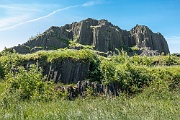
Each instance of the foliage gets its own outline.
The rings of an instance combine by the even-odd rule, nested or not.
[[[12,103],[10,108],[6,109],[0,109],[0,119],[11,119],[15,120],[24,119],[32,119],[36,120],[41,119],[47,120],[46,119],[54,120],[61,119],[65,120],[72,119],[90,120],[94,119],[103,120],[108,119],[121,120],[129,120],[148,119],[169,120],[171,119],[178,120],[180,116],[180,91],[175,92],[171,93],[152,93],[153,89],[149,88],[141,94],[135,96],[130,98],[125,94],[121,94],[121,97],[110,98],[106,98],[102,97],[85,99],[77,99],[73,101],[62,100],[52,101],[47,103],[43,102],[31,101],[26,101],[22,102],[18,101],[16,103]],[[161,99],[157,96],[168,96],[165,98]]]
[[[0,80],[4,78],[4,69],[2,65],[1,64],[0,62]]]
[[[52,99],[53,95],[53,89],[51,89],[50,85],[52,84],[49,82],[45,82],[41,72],[43,71],[35,65],[31,65],[29,69],[30,70],[26,70],[22,67],[20,67],[19,66],[18,71],[14,71],[17,73],[12,73],[12,72],[6,75],[6,82],[7,90],[5,94],[4,99],[6,99],[10,97],[8,96],[12,96],[16,95],[14,96],[18,97],[13,99],[26,100],[31,100],[35,99],[42,100],[48,100]]]
[[[21,63],[22,65],[23,59],[22,55],[18,54],[14,52],[12,52],[6,51],[8,52],[4,52],[3,54],[4,55],[0,57],[0,64],[2,67],[4,74],[4,75],[8,74],[11,69],[15,66],[19,66]]]
[[[89,49],[93,50],[94,46],[90,45],[83,45],[77,42],[76,38],[75,40],[70,40],[69,48],[75,49],[73,48],[85,49]]]
[[[132,49],[130,50],[134,51],[138,51],[140,49],[136,46],[134,46],[130,48]]]
[[[150,72],[146,67],[140,66],[136,66],[132,64],[126,63],[122,65],[120,65],[116,63],[113,61],[106,60],[101,62],[101,71],[103,75],[103,79],[101,80],[107,84],[111,82],[117,81],[120,85],[121,90],[126,92],[129,93],[133,93],[140,92],[144,86],[149,84],[149,81],[151,81],[153,77],[150,73]]]
[[[89,80],[92,81],[96,81],[101,82],[100,79],[101,81],[102,75],[102,74],[100,70],[100,60],[96,59],[93,60],[95,61],[90,62],[89,73]]]
[[[67,39],[58,38],[58,40],[64,43],[69,45],[71,40]]]
[[[101,60],[100,66],[101,76],[101,81],[106,84],[116,81],[118,82],[122,91],[132,94],[142,92],[143,88],[151,84],[151,82],[158,81],[166,81],[168,82],[168,86],[172,89],[178,88],[176,87],[179,86],[180,77],[180,68],[175,66],[171,67],[166,67],[163,65],[177,65],[180,59],[178,57],[167,55],[169,56],[158,56],[154,57],[140,56],[135,55],[135,56],[130,57],[123,51],[119,52],[119,55],[113,56],[113,57]],[[154,66],[154,62],[153,60],[157,61],[157,57],[161,62],[158,63],[159,67],[158,66]],[[164,66],[159,66],[162,65]]]
[[[32,54],[22,55],[8,51],[0,54],[0,75],[5,77],[4,81],[0,81],[0,99],[2,108],[0,110],[0,119],[12,119],[16,120],[23,119],[104,119],[130,119],[128,120],[137,119],[157,119],[161,120],[178,119],[180,118],[180,83],[180,58],[172,55],[150,57],[137,55],[130,57],[123,51],[118,51],[119,55],[115,55],[111,57],[100,57],[91,50],[84,49],[80,50],[59,49],[54,51],[40,51]],[[78,98],[73,101],[69,101],[62,98],[67,96],[67,92],[63,93],[60,91],[55,91],[53,83],[46,81],[42,74],[42,70],[37,66],[33,65],[27,70],[20,66],[26,61],[37,61],[41,64],[45,64],[51,62],[63,61],[65,59],[72,59],[72,60],[90,63],[89,72],[89,79],[92,81],[98,81],[107,84],[113,82],[117,82],[120,86],[121,89],[120,96],[111,98],[103,97],[99,97],[95,98],[93,95],[93,91],[90,87],[86,89],[87,91],[87,99]]]
[[[34,36],[31,36],[28,41],[31,41],[37,38],[42,34],[38,33]]]
[[[96,56],[92,51],[84,49],[82,50],[78,50],[62,49],[57,49],[59,50],[45,51],[40,51],[33,54],[22,55],[22,56],[26,61],[31,60],[47,60],[48,62],[61,61],[65,59],[71,59],[84,61],[89,62],[94,61],[92,60],[96,59]]]
[[[130,62],[134,64],[135,65],[139,65],[152,66],[153,64],[153,62],[152,57],[142,56],[141,57],[137,55],[135,55],[131,57]]]

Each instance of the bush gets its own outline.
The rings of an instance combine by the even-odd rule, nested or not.
[[[102,76],[102,82],[106,84],[108,84],[115,81],[119,83],[120,87],[121,90],[130,94],[134,93],[141,92],[144,86],[149,85],[149,83],[152,79],[153,77],[147,67],[143,66],[137,66],[133,64],[129,63],[119,64],[119,61],[117,64],[115,61],[111,60],[103,60],[100,65],[100,69]]]
[[[144,86],[148,85],[150,80],[152,80],[152,76],[147,68],[139,66],[135,66],[132,64],[127,63],[127,64],[119,66],[116,67],[115,75],[114,79],[120,83],[121,90],[131,94],[134,93],[141,92]]]
[[[109,83],[114,81],[116,79],[114,79],[116,67],[116,64],[113,62],[109,60],[105,60],[101,61],[100,67],[100,71],[102,75],[102,81],[101,79],[102,83],[109,84]]]
[[[53,89],[51,89],[51,84],[50,82],[46,82],[42,75],[42,70],[35,65],[31,65],[29,69],[30,70],[26,70],[22,67],[19,67],[17,72],[15,73],[9,73],[6,77],[6,81],[7,87],[6,96],[10,95],[11,96],[13,94],[17,94],[15,95],[20,97],[16,99],[25,100],[36,99],[41,100],[42,97],[44,101],[45,100],[49,100],[52,99],[53,95]]]
[[[4,77],[4,69],[2,65],[0,63],[0,79],[3,79]]]

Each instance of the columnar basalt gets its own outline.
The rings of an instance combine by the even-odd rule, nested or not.
[[[131,47],[136,46],[142,51],[137,54],[145,53],[144,52],[148,55],[148,52],[144,51],[143,50],[147,48],[149,48],[149,52],[155,51],[159,53],[160,54],[163,52],[165,55],[169,53],[169,50],[168,45],[164,37],[159,33],[153,33],[147,26],[141,25],[137,25],[129,31],[120,29],[118,26],[115,26],[106,20],[102,19],[103,20],[97,20],[89,18],[88,19],[80,21],[81,22],[74,22],[71,24],[67,24],[63,26],[59,27],[51,26],[48,30],[25,43],[21,45],[13,47],[18,53],[24,53],[22,54],[35,52],[39,50],[49,50],[68,47],[70,41],[74,40],[83,45],[93,45],[95,50],[101,51],[102,52],[106,52],[110,51],[114,52],[116,48],[120,50],[125,47]]]

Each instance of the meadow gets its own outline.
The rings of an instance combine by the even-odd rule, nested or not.
[[[99,56],[95,54],[90,50],[71,51],[61,50],[54,52],[40,52],[24,56],[16,53],[2,53],[0,59],[0,100],[1,104],[0,111],[0,119],[5,120],[41,120],[39,119],[48,120],[70,120],[68,119],[77,120],[83,120],[90,119],[97,120],[107,120],[111,119],[116,120],[177,120],[180,118],[180,91],[179,87],[180,77],[180,58],[172,55],[163,56],[165,55],[150,57],[137,55],[130,57],[123,51],[119,52],[119,55],[108,57]],[[19,72],[15,73],[10,72],[9,61],[13,62],[14,66],[19,66],[23,60],[36,59],[41,60],[54,61],[54,59],[61,60],[65,58],[69,58],[87,61],[92,63],[93,67],[92,71],[90,71],[89,80],[96,80],[107,85],[112,82],[117,82],[121,85],[120,96],[105,96],[101,95],[97,96],[89,95],[83,99],[81,96],[73,100],[68,100],[66,94],[58,93],[53,90],[54,85],[56,84],[49,81],[47,82],[45,77],[41,75],[43,71],[33,64],[29,71],[22,67],[18,67]]]

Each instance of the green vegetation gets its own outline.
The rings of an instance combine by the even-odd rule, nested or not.
[[[33,99],[39,100],[43,100],[48,101],[46,100],[52,99],[53,93],[53,88],[50,87],[51,82],[45,81],[42,75],[42,70],[36,66],[35,65],[31,65],[28,71],[23,68],[24,67],[19,67],[17,71],[12,71],[8,74],[6,76],[6,91],[4,95],[4,100],[3,102],[5,103],[11,99],[24,100],[35,100]],[[15,94],[16,96],[16,97],[14,96]],[[13,95],[13,99],[12,97]]]
[[[58,38],[58,40],[63,42],[64,43],[68,44],[69,45],[71,40],[61,39],[63,38]]]
[[[17,120],[24,119],[29,120],[48,119],[64,119],[62,120],[71,119],[103,119],[101,120],[110,119],[121,119],[130,120],[145,119],[172,120],[170,119],[176,120],[180,118],[180,58],[172,55],[148,57],[146,56],[136,56],[129,57],[126,52],[120,50],[119,55],[115,55],[110,57],[97,56],[93,50],[85,49],[79,50],[59,49],[52,51],[40,51],[32,54],[22,55],[16,53],[12,51],[4,51],[0,55],[0,107],[0,119]],[[56,84],[46,80],[46,76],[43,76],[41,67],[49,62],[54,63],[66,59],[70,59],[77,61],[86,62],[90,64],[89,78],[86,78],[92,81],[97,81],[105,84],[109,84],[115,81],[120,87],[120,96],[116,97],[106,97],[101,95],[97,97],[91,96],[92,92],[91,88],[87,89],[88,95],[85,99],[80,97],[70,102],[67,98],[67,92],[55,91],[54,88]],[[37,62],[36,65],[31,65],[27,71],[23,66],[24,61],[33,61]]]
[[[83,45],[77,42],[77,39],[73,40],[70,40],[69,48],[78,48],[85,49],[89,49],[93,50],[94,48],[94,46],[92,45]]]
[[[34,40],[35,39],[39,36],[43,34],[38,33],[34,36],[31,36],[28,41]]]

